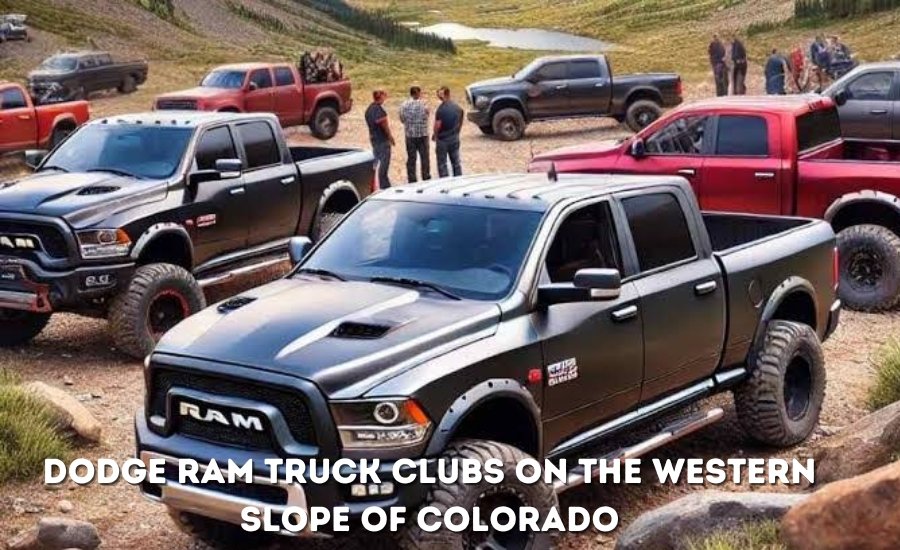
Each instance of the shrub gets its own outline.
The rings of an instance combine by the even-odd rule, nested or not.
[[[794,14],[797,19],[810,18],[845,18],[890,10],[900,7],[900,0],[794,0]]]
[[[0,483],[15,479],[22,479],[38,475],[43,469],[43,463],[46,458],[58,458],[65,459],[70,449],[70,443],[58,430],[58,421],[52,411],[43,403],[25,391],[16,384],[16,377],[7,371],[0,369]]]
[[[876,410],[900,400],[900,340],[894,339],[885,344],[874,356],[872,364],[876,370],[876,377],[874,385],[870,388],[868,398],[868,405],[871,410]]]
[[[687,550],[784,550],[785,546],[781,542],[779,536],[779,523],[773,520],[759,523],[748,523],[733,531],[721,531],[700,539],[688,541],[686,545]]]

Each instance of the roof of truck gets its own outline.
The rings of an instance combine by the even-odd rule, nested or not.
[[[271,67],[274,65],[291,65],[287,62],[274,63],[264,62],[246,62],[242,63],[235,63],[216,66],[213,70],[225,70],[248,71],[256,69],[262,69]]]
[[[162,110],[147,112],[117,115],[93,119],[89,124],[93,125],[112,124],[134,124],[189,127],[198,127],[203,125],[221,122],[230,122],[238,120],[268,118],[274,119],[274,115],[263,113],[240,113],[228,112],[194,111]]]
[[[451,204],[536,211],[545,211],[562,202],[598,196],[624,190],[637,190],[665,185],[687,188],[688,184],[683,178],[671,176],[589,174],[558,174],[556,182],[546,173],[515,173],[511,174],[487,174],[447,178],[390,188],[372,196],[376,200],[393,200]]]
[[[833,105],[832,99],[814,94],[807,94],[803,95],[776,95],[754,96],[730,96],[702,100],[683,105],[676,110],[684,112],[713,110],[712,111],[735,109],[734,110],[763,112],[786,113],[795,115],[805,113],[826,106]]]

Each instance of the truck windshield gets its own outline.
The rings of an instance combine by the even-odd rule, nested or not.
[[[201,87],[207,87],[233,89],[238,89],[242,87],[246,76],[246,72],[240,71],[213,71],[204,77],[201,83]]]
[[[374,278],[404,279],[421,283],[462,298],[482,300],[498,300],[510,293],[542,217],[540,212],[412,202],[370,200],[363,204],[331,233],[302,265],[300,270],[327,272],[347,280],[370,280]]]
[[[69,138],[44,161],[41,170],[54,169],[70,172],[102,171],[144,179],[161,179],[171,176],[179,166],[194,130],[190,128],[153,127],[128,124],[96,124],[83,127]]]
[[[77,61],[75,57],[67,56],[53,56],[43,61],[39,68],[45,70],[68,71],[74,71],[77,67]]]

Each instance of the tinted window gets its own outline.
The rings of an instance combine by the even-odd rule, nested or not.
[[[841,130],[838,112],[836,108],[820,109],[802,115],[797,118],[798,151],[803,152],[840,138]]]
[[[244,147],[247,158],[247,168],[251,169],[280,163],[280,155],[275,138],[270,125],[264,122],[254,122],[237,126],[239,137]]]
[[[218,88],[237,89],[243,86],[246,73],[242,71],[214,71],[205,76],[201,83],[201,86]]]
[[[720,155],[743,156],[768,156],[768,143],[767,124],[765,118],[754,116],[732,115],[725,115],[718,118],[718,131],[716,147],[716,154]]]
[[[570,73],[569,77],[573,79],[593,79],[602,77],[598,61],[586,60],[582,61],[574,61],[570,63]]]
[[[646,140],[646,150],[648,154],[671,154],[675,155],[694,154],[700,154],[703,150],[703,143],[706,126],[707,117],[689,116],[677,120],[660,129]]]
[[[295,82],[293,74],[290,68],[286,67],[278,67],[274,69],[275,73],[276,86],[293,85]]]
[[[267,88],[272,86],[272,81],[270,71],[267,69],[261,69],[252,72],[250,78],[251,84],[256,84],[257,88],[260,89]]]
[[[80,63],[80,67],[83,68],[90,68],[95,66],[95,61],[93,57],[85,57],[81,59]]]
[[[638,257],[640,270],[646,271],[694,257],[696,254],[686,220],[682,209],[674,195],[666,193],[659,193],[632,197],[622,200]]]
[[[538,81],[553,80],[563,80],[567,78],[566,69],[566,63],[550,63],[544,65],[535,73],[535,77]]]
[[[879,100],[886,101],[890,100],[893,80],[893,73],[889,72],[877,72],[865,74],[857,78],[847,86],[848,98],[856,100],[870,100],[875,101]]]
[[[215,169],[215,164],[218,159],[230,159],[237,158],[233,141],[230,132],[227,127],[220,127],[209,130],[203,134],[197,147],[196,159],[198,170],[210,170]]]
[[[551,245],[546,262],[547,271],[551,282],[571,282],[577,270],[591,268],[608,268],[621,270],[618,241],[608,203],[601,203],[583,208],[569,215],[561,225]]]
[[[0,97],[0,107],[4,110],[22,108],[27,106],[26,99],[21,90],[14,88],[3,91]]]
[[[112,64],[111,56],[107,55],[100,55],[102,56],[97,56],[97,65],[107,65]]]

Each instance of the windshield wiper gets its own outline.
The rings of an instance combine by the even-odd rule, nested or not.
[[[130,172],[121,169],[108,167],[103,167],[101,168],[94,168],[85,171],[88,172],[106,172],[136,179],[142,179],[141,177]]]
[[[60,166],[54,165],[47,165],[49,166],[45,166],[41,167],[39,171],[50,170],[56,170],[61,171],[67,173],[69,172],[69,170]]]
[[[370,279],[370,282],[394,283],[399,285],[416,287],[427,288],[454,300],[461,300],[462,298],[433,283],[410,278],[381,276],[377,276]]]
[[[300,268],[296,271],[299,273],[306,273],[315,275],[331,277],[336,279],[340,281],[346,281],[346,279],[339,275],[331,271],[323,269],[313,268]]]

